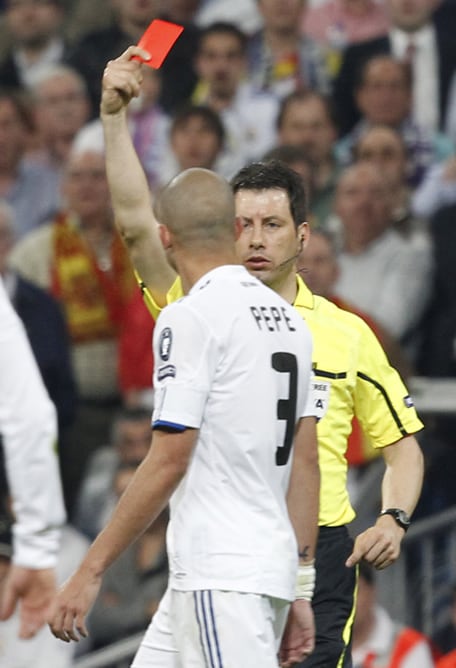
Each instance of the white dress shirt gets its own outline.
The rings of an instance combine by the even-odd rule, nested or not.
[[[390,31],[393,55],[401,60],[407,59],[407,50],[410,44],[413,44],[414,52],[412,60],[413,76],[413,116],[418,124],[430,130],[435,131],[439,128],[439,64],[435,29],[430,23],[420,29],[411,33],[395,28]]]

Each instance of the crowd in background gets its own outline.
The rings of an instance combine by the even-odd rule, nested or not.
[[[98,117],[101,78],[106,63],[137,41],[152,19],[158,17],[185,25],[182,33],[160,71],[145,67],[142,91],[129,107],[128,118],[134,143],[153,193],[183,169],[203,166],[229,178],[247,162],[278,157],[302,175],[307,190],[313,239],[299,259],[302,276],[313,291],[366,318],[405,380],[414,375],[454,377],[456,373],[456,3],[451,0],[161,0],[4,0],[1,5],[0,112],[0,271],[12,302],[24,323],[46,385],[58,411],[60,464],[71,533],[77,530],[82,541],[95,537],[150,443],[150,412],[153,405],[151,338],[154,324],[144,306],[125,247],[114,227],[105,170],[102,127]],[[165,516],[116,566],[127,577],[109,576],[92,615],[92,643],[96,647],[145,627],[166,585]],[[455,419],[430,419],[421,443],[427,460],[426,484],[416,516],[429,515],[456,503],[453,475],[456,466]],[[348,451],[355,496],[357,480],[374,456],[355,422]]]

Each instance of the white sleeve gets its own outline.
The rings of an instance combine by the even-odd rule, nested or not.
[[[57,438],[57,424],[55,408],[47,394],[22,324],[11,306],[0,280],[0,430],[3,440],[7,478],[13,503],[15,522],[13,529],[13,560],[17,565],[37,569],[55,566],[59,547],[60,529],[65,520],[65,514],[56,452]]]
[[[154,332],[154,408],[152,423],[154,428],[165,426],[180,430],[187,428],[200,428],[204,409],[213,379],[216,362],[216,343],[213,336],[198,314],[188,308],[183,300],[165,308],[159,316]]]

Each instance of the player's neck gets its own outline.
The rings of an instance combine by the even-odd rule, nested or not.
[[[216,268],[221,266],[228,265],[239,264],[239,263],[234,253],[227,252],[223,254],[211,255],[197,255],[193,254],[189,256],[176,257],[176,264],[181,280],[184,294],[187,294],[196,283],[206,274]]]

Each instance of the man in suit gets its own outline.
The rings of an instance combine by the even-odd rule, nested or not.
[[[35,0],[7,0],[5,10],[6,25],[11,41],[11,48],[6,51],[4,60],[0,66],[0,85],[10,88],[27,88],[31,86],[44,68],[62,62],[66,47],[62,35],[62,28],[64,17],[64,8],[62,0],[50,0],[46,2]]]
[[[386,0],[391,20],[391,28],[386,35],[349,47],[346,52],[338,77],[335,82],[333,95],[335,104],[340,113],[340,130],[342,135],[348,133],[359,118],[354,99],[354,93],[362,67],[369,58],[380,53],[389,53],[398,59],[410,62],[413,72],[413,114],[416,121],[434,131],[442,126],[452,74],[456,66],[456,43],[453,36],[449,34],[446,22],[439,19],[443,9],[433,13],[436,3],[432,0]]]

